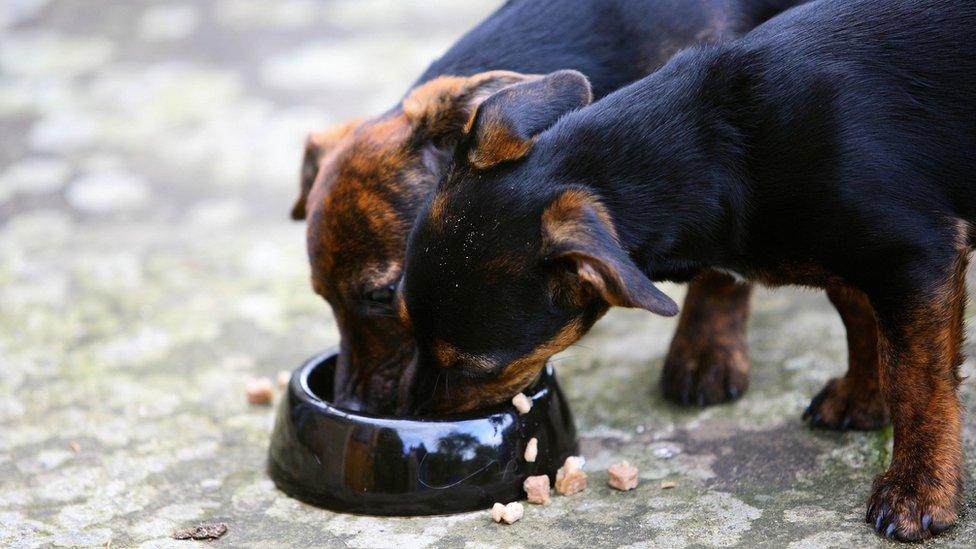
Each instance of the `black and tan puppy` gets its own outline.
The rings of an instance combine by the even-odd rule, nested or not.
[[[379,116],[350,122],[309,136],[302,172],[300,194],[291,216],[307,220],[307,240],[313,288],[331,304],[342,337],[335,378],[337,404],[375,412],[394,411],[399,377],[414,355],[413,338],[391,310],[395,287],[400,278],[407,234],[421,204],[433,189],[454,144],[479,103],[494,92],[509,85],[538,77],[533,75],[571,67],[588,75],[597,98],[646,75],[669,59],[679,48],[695,43],[732,39],[800,0],[510,0],[463,37],[423,73],[400,104]],[[725,275],[710,273],[694,284],[686,318],[677,334],[670,361],[674,374],[666,376],[675,399],[707,404],[739,395],[748,383],[744,327],[750,290]]]
[[[486,392],[504,398],[530,381],[548,357],[578,339],[609,306],[640,307],[666,316],[678,308],[651,280],[685,280],[707,267],[725,269],[766,284],[794,284],[834,289],[871,304],[880,331],[881,389],[894,421],[894,452],[890,468],[875,480],[866,519],[885,535],[913,541],[940,532],[955,523],[962,485],[961,409],[957,396],[965,295],[964,278],[976,214],[976,49],[961,37],[976,28],[976,4],[970,0],[821,0],[787,12],[728,45],[696,47],[679,54],[657,73],[590,106],[589,85],[578,72],[560,72],[501,91],[482,102],[442,184],[419,217],[408,244],[401,312],[418,336],[422,375],[414,396],[434,408]]]

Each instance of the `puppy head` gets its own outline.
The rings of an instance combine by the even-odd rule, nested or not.
[[[509,72],[495,71],[467,77],[442,77],[414,89],[399,108],[372,119],[351,121],[326,131],[314,133],[307,139],[300,180],[300,194],[291,212],[294,219],[307,219],[307,244],[314,290],[331,304],[341,335],[340,353],[337,365],[335,401],[340,405],[377,412],[389,412],[395,403],[398,379],[415,352],[412,337],[391,306],[400,276],[407,234],[418,209],[434,185],[448,156],[444,151],[451,147],[479,103],[502,87],[534,77]]]
[[[665,315],[675,315],[678,307],[649,281],[620,245],[610,214],[595,194],[571,182],[547,180],[542,161],[530,154],[537,136],[565,114],[590,102],[589,85],[581,74],[564,70],[544,78],[506,88],[484,101],[468,126],[468,141],[461,145],[441,185],[418,216],[408,245],[406,267],[397,309],[404,322],[411,325],[419,346],[406,408],[416,413],[465,411],[505,401],[534,380],[548,359],[580,338],[611,305],[642,308]]]

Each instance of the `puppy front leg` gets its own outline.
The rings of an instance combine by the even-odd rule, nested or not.
[[[960,257],[948,280],[936,292],[916,293],[917,299],[900,292],[881,296],[883,307],[877,307],[882,337],[881,347],[883,364],[882,391],[890,408],[894,429],[894,449],[890,468],[874,480],[866,519],[879,533],[905,541],[925,539],[950,527],[955,523],[962,490],[962,445],[961,436],[962,414],[957,394],[963,325],[965,260]],[[896,304],[895,299],[914,302]]]
[[[867,430],[880,428],[889,422],[888,409],[880,390],[880,367],[878,326],[874,310],[867,296],[855,287],[829,287],[826,294],[842,318],[846,330],[848,349],[848,369],[845,376],[832,379],[813,399],[803,415],[803,420],[809,420],[812,427],[843,430],[850,429]]]
[[[751,285],[737,282],[732,276],[714,271],[705,271],[690,283],[676,332],[662,371],[661,385],[666,398],[680,404],[704,406],[738,398],[749,386],[749,365],[747,355],[746,326],[752,289]]]

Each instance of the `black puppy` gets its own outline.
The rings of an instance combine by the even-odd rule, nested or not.
[[[400,278],[407,236],[421,204],[434,187],[462,129],[480,101],[503,87],[556,70],[570,68],[588,75],[597,98],[639,79],[662,65],[682,46],[737,37],[800,0],[510,0],[471,30],[426,69],[396,107],[367,119],[357,119],[308,136],[298,198],[291,213],[295,219],[307,219],[306,240],[314,290],[330,303],[341,337],[334,381],[336,404],[378,413],[392,412],[397,403],[399,379],[415,354],[411,333],[391,313],[393,289]],[[707,405],[742,393],[749,379],[744,328],[750,288],[735,284],[729,276],[713,273],[691,283],[682,325],[676,332],[671,360],[673,375],[664,375],[669,395]]]
[[[480,106],[445,178],[419,218],[408,243],[401,314],[412,325],[420,343],[420,370],[440,384],[416,387],[418,398],[433,395],[433,408],[474,392],[517,389],[532,380],[547,358],[579,338],[610,305],[640,307],[664,315],[675,315],[677,307],[650,280],[685,280],[706,267],[723,268],[759,282],[835,288],[867,297],[881,330],[882,390],[894,420],[894,455],[889,469],[875,480],[866,519],[886,536],[915,541],[940,532],[955,523],[962,485],[961,412],[957,395],[965,295],[964,278],[976,211],[976,50],[963,38],[976,27],[976,3],[969,0],[823,0],[791,10],[731,44],[699,47],[677,54],[662,70],[587,107],[591,90],[580,73],[566,71],[497,92]]]

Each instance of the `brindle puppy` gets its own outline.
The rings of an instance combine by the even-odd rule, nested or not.
[[[480,102],[505,86],[536,78],[532,75],[571,67],[589,76],[596,98],[650,73],[680,48],[700,41],[717,41],[740,35],[798,0],[511,0],[463,37],[425,71],[401,104],[388,112],[366,121],[357,120],[309,137],[302,172],[300,196],[292,212],[293,219],[306,219],[313,288],[331,304],[342,336],[336,379],[336,401],[345,406],[383,412],[392,411],[400,372],[414,355],[413,341],[390,307],[400,274],[406,236],[417,211],[441,173],[445,157]],[[667,363],[663,382],[668,395],[677,401],[707,404],[737,397],[745,389],[748,381],[744,331],[750,289],[727,276],[710,272],[692,286],[692,295]]]
[[[706,267],[727,269],[767,284],[795,284],[829,289],[850,327],[849,305],[874,311],[867,329],[879,328],[880,346],[851,345],[851,358],[883,363],[880,388],[895,424],[892,463],[874,482],[866,518],[880,533],[903,540],[920,540],[947,529],[956,521],[963,483],[962,410],[957,394],[964,314],[966,266],[976,234],[976,55],[971,44],[959,38],[976,27],[976,4],[971,0],[823,0],[790,10],[737,41],[683,51],[656,73],[591,105],[588,84],[580,73],[564,71],[502,90],[481,103],[435,196],[420,214],[408,244],[400,313],[414,326],[419,346],[417,398],[450,408],[485,394],[505,399],[534,377],[547,358],[577,339],[610,305],[638,307],[669,316],[678,308],[651,280],[685,279]],[[874,378],[856,373],[825,388],[828,396],[870,409],[879,388]]]

